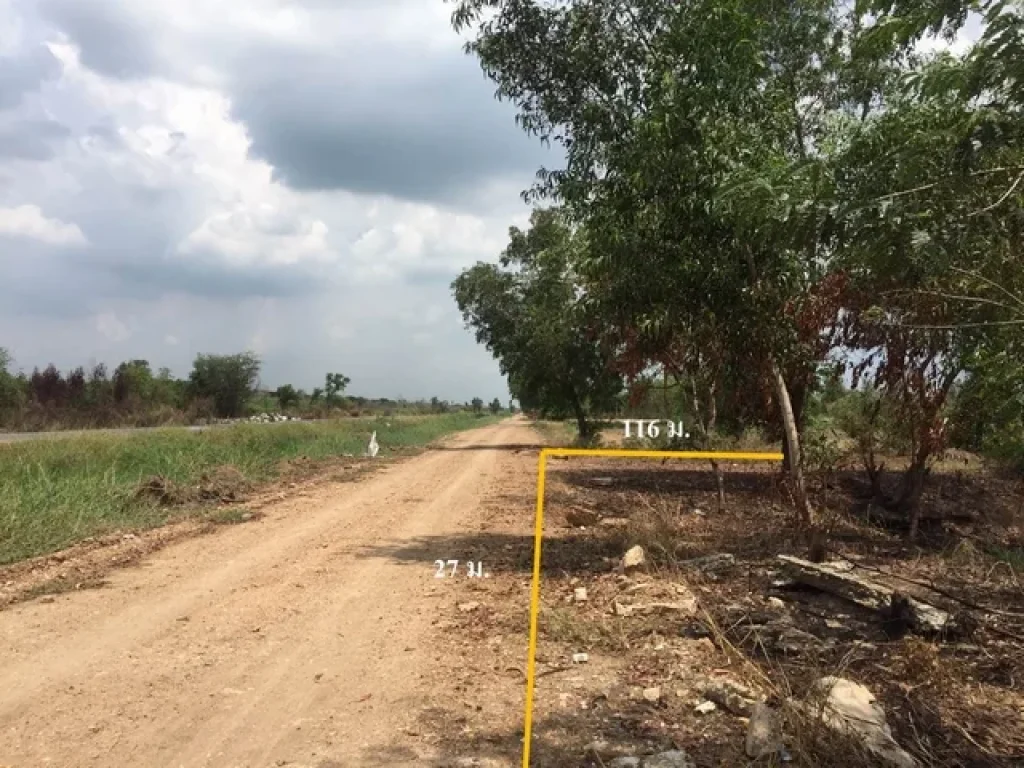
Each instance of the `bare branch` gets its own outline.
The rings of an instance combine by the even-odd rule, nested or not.
[[[977,211],[968,214],[968,217],[973,217],[990,211],[1002,204],[1013,193],[1024,177],[1024,172],[1018,175],[1010,187],[997,201],[986,207]]]
[[[1024,325],[1024,319],[1015,319],[1017,320],[994,321],[948,325],[922,325],[886,322],[880,324],[889,327],[916,330],[956,330],[972,328],[978,328],[1004,326]]]
[[[874,199],[870,202],[878,202],[903,196],[930,189],[957,178],[956,176],[949,176],[949,177],[917,187],[887,194]],[[969,176],[974,177],[990,175],[998,173],[1007,172],[1020,171],[1024,170],[1024,166],[1009,166],[970,172]]]
[[[1024,308],[1024,298],[1018,296],[1002,285],[989,278],[979,273],[953,266],[952,270],[978,279],[1008,296],[1017,304]]]
[[[1012,311],[1014,308],[1003,302],[988,298],[982,297],[953,294],[946,293],[941,291],[934,291],[915,289],[887,291],[882,293],[883,296],[913,295],[926,296],[932,296],[945,299],[963,301],[991,305]]]

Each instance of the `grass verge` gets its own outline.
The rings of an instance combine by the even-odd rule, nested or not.
[[[184,501],[219,500],[224,497],[203,489],[227,467],[242,487],[251,488],[277,480],[289,460],[320,461],[347,454],[357,456],[364,452],[370,433],[376,430],[382,458],[423,446],[445,435],[495,422],[496,418],[460,413],[430,416],[348,419],[343,421],[265,425],[238,425],[199,432],[171,429],[132,435],[94,435],[0,445],[0,566],[58,550],[82,539],[112,531],[151,528],[188,514]],[[172,489],[200,487],[197,499],[154,493],[153,487]]]

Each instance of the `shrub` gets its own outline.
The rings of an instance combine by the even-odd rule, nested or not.
[[[253,353],[248,352],[229,356],[219,355],[200,355],[196,358],[190,380],[193,397],[212,398],[217,416],[227,418],[240,416],[244,411],[247,401],[255,391],[261,364],[259,358]]]

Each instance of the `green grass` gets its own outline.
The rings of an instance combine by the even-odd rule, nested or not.
[[[989,553],[997,560],[1006,563],[1016,570],[1024,570],[1024,548],[1000,547],[992,547]]]
[[[531,425],[538,430],[543,436],[545,440],[553,446],[560,447],[569,446],[577,436],[578,434],[575,424],[567,421],[545,420],[536,420]]]
[[[136,489],[144,481],[157,475],[179,485],[196,484],[203,475],[221,466],[235,467],[250,483],[270,482],[279,474],[281,461],[303,457],[317,461],[345,454],[363,455],[370,433],[376,430],[382,458],[402,449],[423,446],[444,435],[498,421],[493,417],[459,413],[431,416],[352,419],[330,422],[259,425],[242,424],[199,432],[171,429],[128,435],[87,435],[0,445],[0,565],[59,550],[79,540],[106,532],[154,527],[183,514],[181,510],[136,497]]]

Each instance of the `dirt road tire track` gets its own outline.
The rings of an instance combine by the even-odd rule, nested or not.
[[[0,611],[0,764],[23,768],[39,766],[260,768],[277,765],[330,767],[423,765],[435,756],[412,734],[418,714],[431,703],[431,674],[444,649],[432,646],[431,621],[450,597],[434,577],[433,560],[460,556],[440,551],[404,561],[380,553],[379,548],[422,536],[452,534],[479,526],[481,499],[505,462],[522,460],[516,454],[488,447],[535,443],[535,435],[524,421],[510,421],[456,436],[441,450],[432,450],[354,484],[330,484],[266,509],[261,520],[169,546],[137,566],[113,574],[104,589],[60,595],[51,603],[31,602]]]

